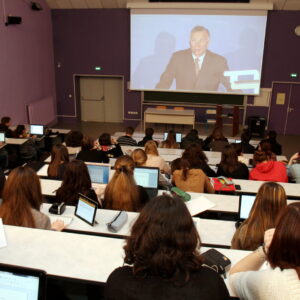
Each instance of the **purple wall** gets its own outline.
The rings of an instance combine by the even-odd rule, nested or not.
[[[27,122],[26,104],[48,96],[53,96],[53,105],[55,105],[55,92],[53,46],[51,19],[51,14],[44,0],[37,1],[43,6],[43,11],[32,11],[29,5],[30,1],[10,0],[0,0],[0,10],[1,14],[0,31],[0,93],[1,97],[0,104],[0,116],[7,115],[11,116],[14,124]],[[3,14],[22,17],[22,24],[18,25],[5,26],[3,20]],[[4,6],[5,12],[1,11]]]
[[[141,118],[140,92],[127,92],[126,84],[130,75],[129,65],[130,53],[130,24],[129,9],[102,9],[98,10],[52,10],[53,21],[55,61],[61,63],[62,67],[56,70],[56,76],[58,113],[62,115],[74,115],[74,99],[68,97],[69,93],[74,97],[73,74],[124,75],[125,81],[124,99],[125,113],[125,119],[136,119]],[[263,69],[262,74],[262,87],[271,87],[273,81],[299,81],[300,78],[294,79],[289,78],[290,72],[299,72],[300,66],[299,54],[300,48],[300,39],[294,35],[294,29],[300,18],[300,11],[273,11],[269,13]],[[252,107],[247,110],[247,115],[267,116],[268,108],[258,108]],[[101,72],[94,71],[94,66],[102,66]],[[138,112],[138,115],[128,114],[132,111]]]

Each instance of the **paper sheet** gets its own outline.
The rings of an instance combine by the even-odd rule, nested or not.
[[[192,216],[194,216],[215,206],[215,204],[210,201],[205,197],[201,195],[201,196],[192,197],[192,199],[186,202],[185,203]]]
[[[7,242],[4,229],[3,223],[1,217],[0,219],[0,248],[2,248],[7,246]]]

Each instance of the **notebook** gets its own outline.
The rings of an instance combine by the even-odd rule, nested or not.
[[[158,191],[159,175],[160,173],[159,168],[149,167],[135,167],[134,172],[134,177],[136,184],[141,186],[145,188],[148,195],[150,199],[156,196],[157,196]]]
[[[44,134],[44,126],[42,125],[30,125],[30,133],[31,135],[35,135],[39,137],[42,137]]]
[[[93,227],[95,223],[95,219],[98,206],[98,203],[91,199],[81,194],[79,194],[79,196],[75,211],[75,216],[76,216]]]
[[[250,212],[256,197],[256,195],[252,194],[241,194],[239,200],[239,210],[238,215],[239,221],[243,221],[248,218]]]
[[[91,163],[87,162],[86,163],[91,180],[92,183],[105,184],[107,184],[109,181],[111,165],[109,164]]]
[[[177,143],[181,143],[182,137],[182,133],[176,132],[175,136],[176,134],[176,141]],[[168,135],[168,132],[164,132],[164,140],[166,140]]]
[[[41,300],[46,299],[46,273],[41,270],[28,268],[17,266],[2,264],[0,264],[0,289],[1,299],[12,299]]]

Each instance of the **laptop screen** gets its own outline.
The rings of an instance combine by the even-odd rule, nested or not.
[[[5,132],[0,132],[0,142],[5,142]]]
[[[92,183],[107,184],[109,181],[110,167],[111,167],[110,165],[98,164],[94,164],[86,163],[91,180]]]
[[[240,195],[239,206],[239,218],[240,220],[244,220],[248,218],[250,212],[256,197],[256,195],[252,195],[242,194]]]
[[[4,265],[0,265],[0,291],[1,299],[40,300],[45,298],[45,279],[46,275],[43,271],[27,269],[21,267]]]
[[[177,143],[181,143],[182,137],[182,133],[176,132],[176,141]],[[168,135],[168,132],[164,132],[164,140],[166,140]]]
[[[44,133],[44,126],[42,125],[30,125],[30,134],[35,135],[43,135]]]
[[[145,188],[151,188],[156,189],[158,188],[159,172],[159,168],[141,167],[136,167],[134,170],[134,178],[136,182],[136,184],[144,187]]]
[[[94,224],[96,214],[98,206],[97,202],[96,202],[81,194],[79,194],[79,197],[75,212],[75,215],[81,219],[82,220],[93,226]]]
[[[236,138],[235,143],[241,143],[241,139],[237,139]]]

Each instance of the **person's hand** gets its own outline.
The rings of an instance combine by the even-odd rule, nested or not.
[[[275,230],[275,228],[271,228],[273,229],[269,229],[265,231],[264,238],[264,249],[265,253],[268,253],[269,247],[272,241]]]
[[[65,226],[64,222],[60,220],[57,220],[51,224],[51,228],[54,230],[58,231],[62,231],[65,227]]]
[[[94,142],[94,147],[92,148],[96,149],[99,149],[100,145],[98,140],[97,138]]]
[[[300,156],[299,157],[299,152],[295,153],[291,158],[291,160],[297,160]]]
[[[111,138],[111,144],[117,144],[117,141],[115,139]]]

